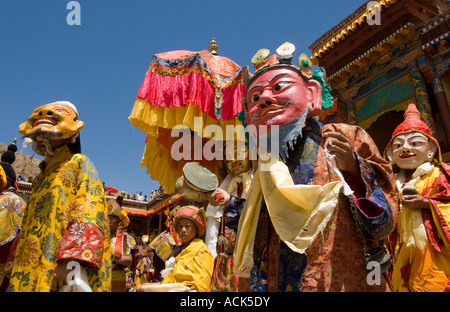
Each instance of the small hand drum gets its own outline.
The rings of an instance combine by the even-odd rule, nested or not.
[[[183,176],[179,178],[176,183],[176,190],[184,199],[198,203],[206,202],[206,193],[214,191],[218,186],[218,180],[215,174],[214,174],[196,162],[185,163],[185,165],[183,168]]]
[[[402,192],[403,195],[414,195],[418,194],[418,193],[417,189],[416,189],[412,187],[407,187],[403,189]]]

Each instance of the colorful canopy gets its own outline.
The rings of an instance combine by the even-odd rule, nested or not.
[[[180,139],[179,135],[172,138],[172,128],[183,126],[186,130],[191,129],[192,144],[195,136],[202,141],[203,146],[210,137],[217,139],[216,134],[205,134],[203,130],[209,125],[216,125],[220,127],[225,135],[227,125],[242,125],[238,118],[238,113],[244,111],[241,97],[244,93],[244,87],[241,67],[226,57],[219,56],[206,50],[197,52],[178,50],[154,55],[136,98],[132,111],[129,117],[131,124],[147,134],[145,149],[140,165],[146,166],[151,178],[160,182],[164,187],[166,193],[175,192],[175,185],[177,178],[183,175],[182,169],[185,163],[191,161],[196,161],[213,172],[218,174],[222,165],[220,161],[202,159],[188,159],[176,160],[172,158],[171,150],[173,143]],[[194,149],[188,151],[193,155]]]

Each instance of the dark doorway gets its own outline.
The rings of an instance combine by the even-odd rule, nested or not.
[[[376,121],[372,123],[370,127],[366,129],[366,130],[372,138],[377,146],[382,156],[385,149],[391,138],[392,134],[397,126],[404,121],[403,115],[405,111],[393,111],[393,110],[385,113],[379,117],[378,117]]]

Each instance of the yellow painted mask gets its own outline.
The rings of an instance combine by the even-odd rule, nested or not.
[[[77,133],[83,128],[84,124],[82,121],[78,120],[78,114],[76,108],[72,103],[65,101],[61,101],[40,106],[34,110],[26,122],[22,123],[19,127],[19,133],[36,141],[41,141],[45,139],[51,140],[58,139],[66,139],[71,137]]]
[[[251,167],[251,163],[249,159],[249,152],[247,147],[243,146],[238,148],[237,146],[233,148],[228,145],[226,147],[226,156],[229,153],[233,153],[232,159],[225,159],[225,163],[229,172],[236,176],[244,172],[247,172]]]

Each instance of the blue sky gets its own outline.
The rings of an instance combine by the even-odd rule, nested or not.
[[[106,184],[131,193],[141,191],[145,194],[158,187],[159,183],[150,179],[145,167],[139,167],[144,147],[145,133],[132,126],[128,119],[138,91],[152,57],[156,53],[178,50],[202,51],[208,48],[211,38],[215,38],[219,48],[218,54],[229,58],[241,66],[250,65],[252,56],[261,48],[267,48],[273,53],[285,41],[292,42],[296,47],[295,59],[302,53],[312,55],[308,47],[323,34],[358,8],[365,1],[345,0],[336,1],[326,0],[305,1],[301,0],[267,1],[228,0],[224,1],[208,0],[173,0],[169,1],[137,0],[79,0],[81,11],[81,26],[69,26],[66,21],[68,0],[11,0],[0,2],[0,103],[2,110],[0,117],[0,142],[9,143],[17,136],[19,148],[23,141],[17,127],[26,120],[35,107],[58,100],[68,100],[75,104],[85,125],[81,132],[82,152],[92,160],[102,179]],[[33,150],[29,146],[24,152],[32,156]]]

